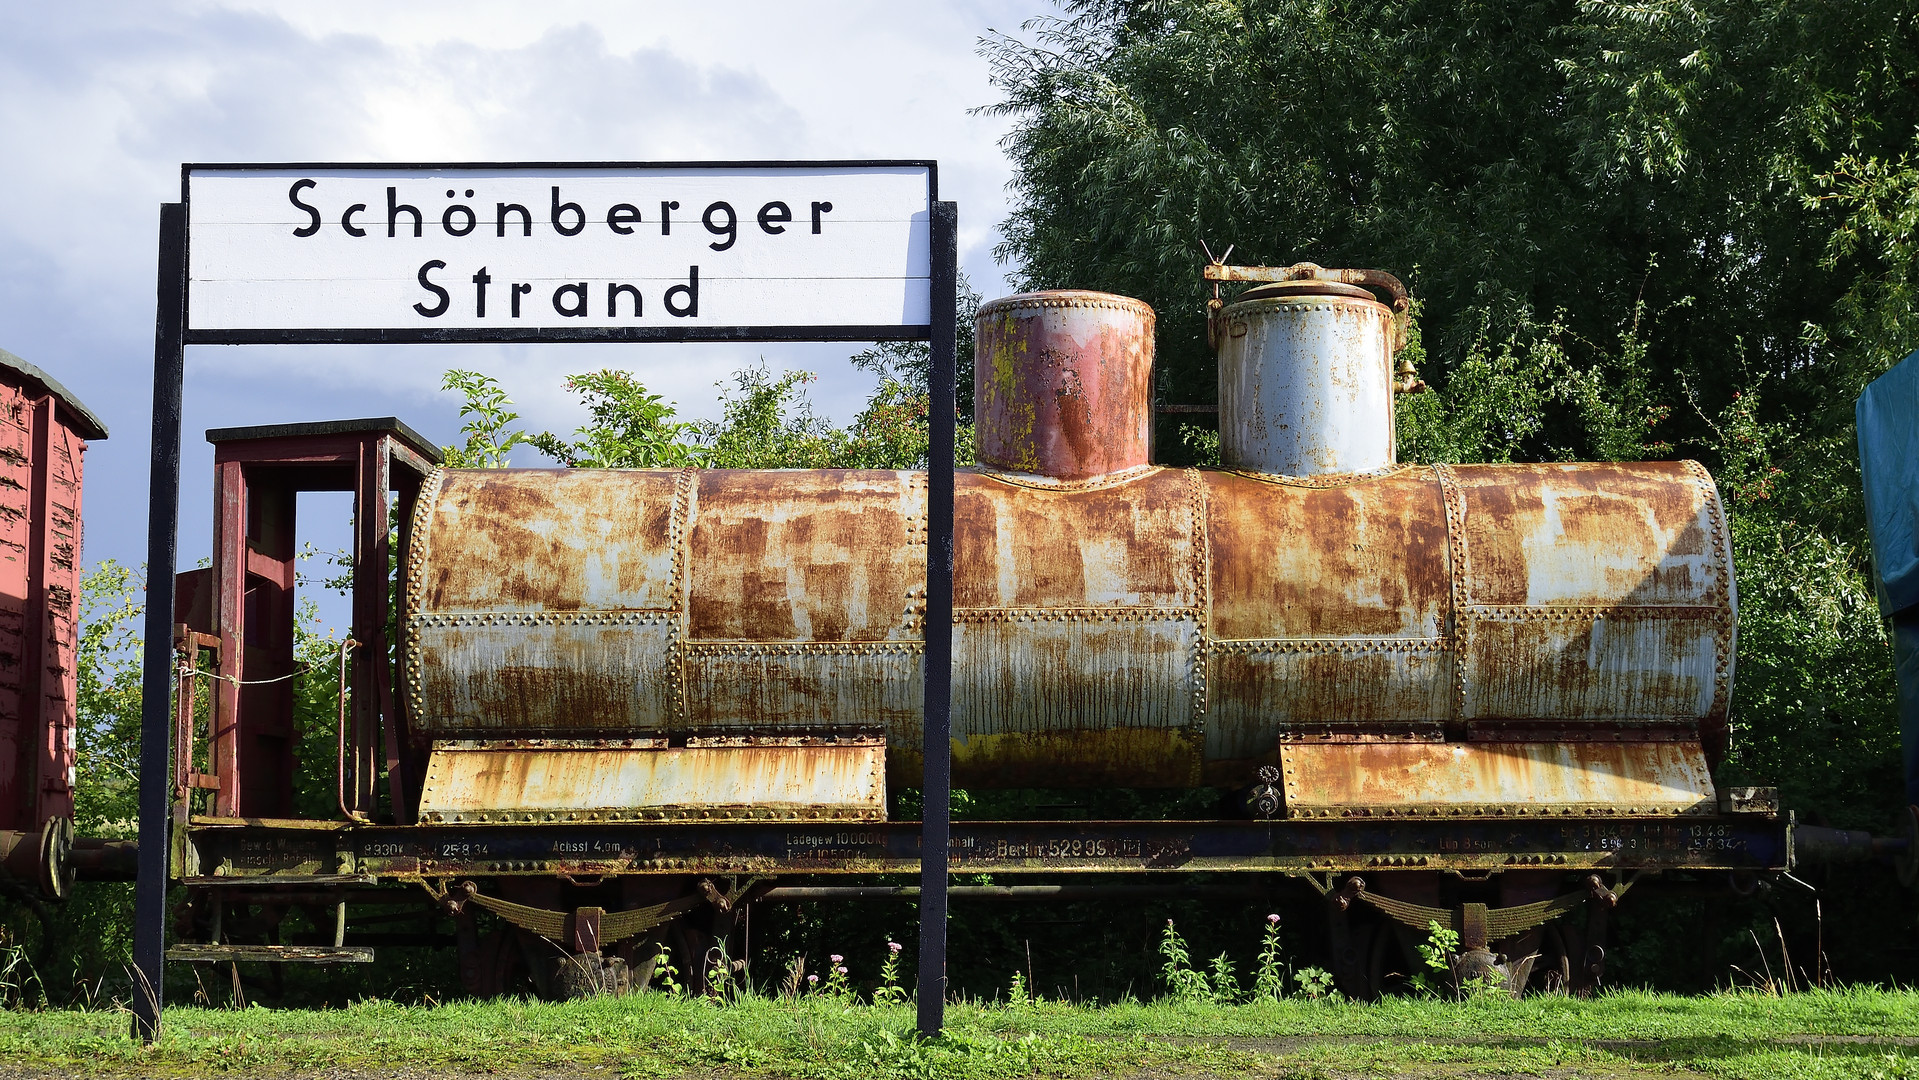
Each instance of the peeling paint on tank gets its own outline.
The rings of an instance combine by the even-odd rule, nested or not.
[[[919,637],[907,610],[925,587],[924,488],[907,473],[828,470],[710,471],[698,475],[698,515],[691,527],[688,638],[694,641],[745,641],[846,642],[899,640]]]
[[[1085,491],[1050,491],[1011,484],[987,475],[962,470],[956,477],[955,510],[956,551],[954,604],[959,609],[1074,607],[1192,608],[1201,602],[1194,555],[1195,507],[1185,472],[1152,469],[1122,484]]]
[[[674,473],[661,471],[625,472],[620,483],[607,484],[593,471],[516,470],[448,471],[427,523],[427,547],[443,554],[424,583],[424,610],[444,612],[664,609],[674,606],[673,550],[668,538],[673,509]]]
[[[852,645],[796,644],[693,643],[685,646],[687,727],[696,731],[813,732],[889,732],[917,746],[923,705],[923,653],[919,642],[889,642]]]
[[[1630,463],[1624,464],[1476,466],[1455,467],[1465,503],[1465,542],[1472,572],[1466,583],[1469,603],[1548,606],[1637,605],[1713,605],[1719,555],[1706,541],[1715,508],[1681,463]]]
[[[1393,312],[1360,288],[1327,281],[1296,281],[1250,289],[1221,313],[1227,331],[1219,341],[1221,457],[1226,467],[1289,476],[1309,476],[1366,472],[1390,466],[1394,461],[1392,352]]]
[[[603,731],[645,733],[667,729],[674,711],[673,619],[669,616],[513,615],[424,615],[410,619],[409,636],[422,662],[414,676],[422,696],[411,715],[414,729],[427,735],[453,735],[475,730],[554,734]]]
[[[1451,587],[1447,562],[1447,523],[1440,489],[1429,470],[1410,469],[1341,486],[1320,487],[1278,484],[1226,473],[1205,473],[1212,555],[1212,634],[1221,639],[1319,638],[1390,636],[1438,638],[1447,631]]]
[[[1682,719],[1694,721],[1706,714],[1714,694],[1716,620],[1709,609],[1698,611],[1617,608],[1590,611],[1469,613],[1462,619],[1463,719],[1471,721],[1552,719],[1588,723],[1612,721],[1672,722]]]
[[[1107,731],[1136,728],[1184,728],[1191,724],[1199,633],[1197,611],[1125,612],[1082,609],[1065,611],[956,611],[952,729],[957,742],[979,735],[1048,734],[1074,730]]]

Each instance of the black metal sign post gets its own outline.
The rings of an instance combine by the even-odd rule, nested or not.
[[[921,839],[920,948],[917,991],[918,1031],[927,1038],[937,1035],[943,1027],[946,986],[946,932],[951,773],[950,709],[951,683],[956,355],[957,204],[935,203],[932,217],[931,332],[929,374],[929,435],[928,536],[925,635],[925,682]]]
[[[173,698],[172,629],[180,469],[185,309],[185,214],[181,203],[161,206],[159,230],[146,603],[143,650],[138,873],[136,888],[134,956],[137,982],[132,1003],[134,1039],[147,1042],[157,1035],[164,989],[165,905],[168,874],[171,717]]]
[[[826,162],[333,164],[183,165],[183,202],[163,204],[160,223],[141,742],[139,874],[136,889],[134,1036],[149,1041],[158,1034],[162,1007],[172,799],[173,632],[184,347],[190,344],[294,344],[648,341],[929,341],[929,450],[922,865],[919,1010],[920,1030],[935,1035],[943,1024],[949,815],[957,245],[957,204],[937,200],[937,164],[927,161],[834,161]],[[748,236],[787,248],[787,272],[767,287],[737,276],[773,317],[746,323],[726,320],[724,277],[691,265],[683,277],[603,281],[605,306],[588,308],[588,283],[561,281],[545,314],[531,284],[509,281],[497,261],[454,279],[444,253],[478,252],[481,241],[534,238],[538,219],[542,238],[594,236],[569,248],[598,270],[625,270],[642,257],[641,223],[660,245],[699,243],[698,257],[711,260]],[[363,287],[383,279],[374,266],[381,257],[427,260],[405,274],[418,288],[391,307],[400,321],[366,320]],[[901,207],[899,180],[918,175],[925,182],[911,219],[873,218],[834,185],[892,182],[893,210]],[[656,199],[587,204],[566,193],[620,182],[682,184],[706,205]],[[925,324],[901,318],[898,292],[855,295],[861,281],[889,280],[910,299],[915,266],[925,266],[929,305]],[[829,222],[852,227],[836,264],[811,270],[793,242],[822,235]],[[830,191],[800,200],[766,184],[780,177],[811,177]],[[192,253],[202,214],[218,235],[207,268]],[[710,193],[721,179],[757,195],[738,206]],[[425,241],[430,230],[443,248],[381,246],[381,239]],[[818,321],[820,309],[877,316]],[[224,182],[197,203],[195,179]],[[551,271],[524,270],[529,279],[552,288]],[[330,204],[322,183],[352,192]],[[592,271],[569,265],[568,276],[591,277]],[[428,203],[443,186],[450,204]],[[290,250],[288,236],[315,242]],[[196,322],[194,289],[204,291]],[[848,272],[847,259],[872,261]]]

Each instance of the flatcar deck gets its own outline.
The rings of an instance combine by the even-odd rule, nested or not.
[[[1793,863],[1791,817],[1751,813],[1678,818],[1578,817],[1546,819],[1187,821],[955,821],[949,850],[953,873],[1168,871],[1342,873],[1394,868],[1480,872],[1537,868],[1576,870],[1789,870]],[[405,879],[470,875],[788,874],[915,873],[919,868],[919,823],[910,821],[863,823],[784,821],[736,822],[464,824],[404,827],[293,820],[195,818],[183,832],[179,877],[311,881],[319,874]]]

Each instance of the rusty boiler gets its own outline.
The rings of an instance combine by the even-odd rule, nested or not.
[[[1150,464],[1152,311],[1135,300],[1089,292],[1030,293],[981,306],[975,371],[980,463],[956,477],[953,780],[963,786],[1243,787],[1276,772],[1286,817],[1682,814],[1712,809],[1706,752],[1723,746],[1733,662],[1734,595],[1724,510],[1712,478],[1696,463],[1401,466],[1391,435],[1395,295],[1368,272],[1326,271],[1332,281],[1240,300],[1217,313],[1225,469],[1171,469]],[[436,470],[423,486],[406,542],[403,665],[409,724],[434,747],[419,813],[422,822],[713,819],[879,819],[887,785],[916,785],[920,766],[926,479],[917,471]]]

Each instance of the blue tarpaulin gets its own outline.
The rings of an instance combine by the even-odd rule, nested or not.
[[[1915,352],[1868,386],[1856,403],[1859,453],[1874,564],[1883,614],[1889,616],[1919,604],[1919,352]]]
[[[1882,611],[1892,619],[1908,803],[1919,806],[1919,354],[1917,350],[1868,386],[1856,403],[1858,444],[1876,587]]]

